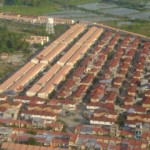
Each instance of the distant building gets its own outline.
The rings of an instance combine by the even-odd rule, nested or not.
[[[119,130],[119,126],[116,124],[114,124],[110,126],[110,135],[113,136],[117,136],[118,137],[120,135]]]
[[[49,37],[47,36],[35,36],[31,35],[33,36],[28,37],[30,38],[24,39],[31,44],[39,44],[43,45],[48,42],[49,42]]]
[[[2,142],[7,141],[9,136],[12,134],[13,130],[11,128],[5,127],[0,127],[0,142]]]

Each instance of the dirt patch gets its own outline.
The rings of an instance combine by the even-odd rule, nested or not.
[[[23,58],[23,54],[13,54],[9,56],[6,60],[7,63],[12,63],[13,64],[22,62]]]

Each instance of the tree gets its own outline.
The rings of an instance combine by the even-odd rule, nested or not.
[[[121,127],[123,127],[125,123],[126,117],[126,115],[124,114],[120,114],[117,119],[116,123]]]
[[[5,52],[10,53],[14,52],[21,51],[25,53],[28,53],[29,43],[27,43],[27,42],[23,40],[23,35],[13,32],[8,31],[5,27],[0,27],[0,34],[1,32],[0,37],[0,53]]]
[[[36,135],[38,133],[36,131],[32,130],[28,130],[27,133],[30,134]]]
[[[35,138],[31,137],[30,137],[27,142],[28,145],[37,145],[38,144]]]

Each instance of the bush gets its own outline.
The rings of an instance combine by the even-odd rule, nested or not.
[[[7,28],[3,27],[0,27],[0,34],[1,32],[0,37],[0,53],[4,52],[11,53],[19,51],[21,51],[25,53],[29,53],[27,52],[28,50],[29,44],[23,40],[23,35],[16,33],[8,31]]]
[[[27,142],[28,145],[37,145],[38,144],[35,138],[31,137],[30,137]]]

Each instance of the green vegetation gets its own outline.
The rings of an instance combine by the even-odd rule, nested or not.
[[[55,39],[62,34],[68,29],[69,29],[69,25],[64,25],[66,24],[63,25],[59,24],[54,27],[55,31],[55,34],[54,35],[50,35],[50,40],[54,40]]]
[[[39,0],[4,0],[4,4],[7,5],[21,5],[34,6],[35,7],[36,6],[40,6],[45,3],[49,1],[47,0],[41,0],[43,1]]]
[[[30,134],[36,135],[37,133],[37,132],[32,130],[28,130],[27,133]]]
[[[84,4],[89,3],[100,2],[103,0],[51,0],[51,1],[58,3],[62,5],[73,5]]]
[[[126,115],[124,114],[120,114],[117,119],[116,123],[121,127],[123,127],[125,123],[126,117]]]
[[[138,20],[130,20],[126,19],[128,20],[121,20],[123,21],[132,23],[128,25],[126,24],[119,26],[118,27],[118,23],[121,21],[110,21],[102,22],[105,24],[109,26],[116,27],[114,28],[119,28],[125,30],[136,33],[148,36],[150,36],[150,31],[149,29],[150,25],[150,21]]]
[[[28,145],[38,145],[38,144],[35,138],[31,137],[30,137],[27,142]]]
[[[10,64],[2,62],[1,60],[0,63],[0,78],[4,77],[6,74],[12,72],[14,69],[15,68],[10,65]]]
[[[98,2],[102,0],[99,0],[67,0],[21,0],[5,0],[4,5],[3,7],[0,7],[0,12],[12,12],[17,14],[28,15],[41,15],[50,13],[58,11],[67,7],[69,7],[73,5],[82,4],[92,2]]]
[[[4,52],[11,53],[20,51],[23,52],[27,53],[29,44],[23,40],[23,35],[13,32],[8,31],[7,28],[3,27],[1,27],[0,30],[0,53]]]
[[[150,37],[150,29],[149,31],[150,27],[150,22],[148,23],[142,23],[136,22],[138,23],[134,23],[131,25],[125,25],[120,28],[122,29],[136,33],[141,33],[139,34],[145,35]]]
[[[111,51],[108,56],[108,60],[112,59],[114,55],[114,51]]]
[[[31,35],[43,35],[43,36],[47,35],[46,31],[45,30],[45,26],[43,25],[32,25],[27,23],[21,22],[18,23],[18,22],[6,20],[4,20],[0,22],[0,28],[7,27],[7,30],[13,32],[21,34],[25,37],[29,37]]]
[[[103,2],[110,3],[114,3],[119,6],[129,8],[135,9],[144,10],[144,8],[149,0],[102,0]]]
[[[33,15],[37,16],[38,15],[45,14],[53,12],[60,10],[60,5],[57,4],[52,2],[50,2],[43,4],[44,5],[34,7],[25,5],[5,5],[2,7],[0,7],[0,12],[12,12],[17,14],[26,15]]]

